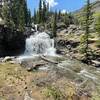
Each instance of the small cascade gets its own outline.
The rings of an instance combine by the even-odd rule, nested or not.
[[[31,35],[30,37],[26,39],[26,48],[24,54],[24,55],[28,55],[26,56],[30,55],[28,56],[43,54],[43,55],[47,55],[54,56],[55,54],[56,49],[54,47],[54,40],[49,38],[51,37],[46,33],[45,32],[39,33],[37,31],[35,35]]]
[[[35,28],[35,30],[38,31],[38,27],[36,23]]]

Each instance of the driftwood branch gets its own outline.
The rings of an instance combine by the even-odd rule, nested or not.
[[[58,64],[58,62],[52,60],[47,58],[46,57],[42,55],[42,56],[39,57],[44,61],[40,62],[39,61],[37,62],[32,64],[32,66],[27,68],[27,71],[31,71],[35,69],[37,70],[38,68],[45,65],[49,63],[56,64]]]
[[[55,64],[57,64],[59,63],[46,58],[45,56],[40,56],[41,59],[47,62]]]

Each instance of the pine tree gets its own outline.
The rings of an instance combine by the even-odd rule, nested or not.
[[[25,20],[24,16],[23,7],[21,5],[19,12],[19,20],[18,25],[19,23],[18,27],[20,31],[24,31],[25,25]]]
[[[34,10],[34,15],[33,20],[35,25],[37,22],[37,13],[35,8]]]
[[[29,18],[29,15],[31,17],[31,14],[27,7],[27,3],[26,0],[13,0],[13,1],[9,6],[8,2],[5,1],[7,0],[5,0],[4,7],[3,5],[2,11],[2,15],[4,19],[7,26],[13,28],[19,29],[20,31],[24,31],[25,26],[26,26],[32,21],[30,19],[32,18]]]
[[[64,18],[64,22],[67,28],[69,26],[70,22],[70,21],[69,17],[67,13],[65,13]]]
[[[69,13],[68,15],[69,19],[70,23],[69,21],[70,24],[74,24],[74,20],[72,19],[74,19],[72,13]]]
[[[45,1],[43,1],[43,5],[42,14],[42,21],[45,22],[47,17],[46,18],[47,12],[47,7]]]
[[[89,31],[90,25],[91,24],[93,19],[92,18],[91,5],[90,0],[87,0],[87,4],[85,9],[84,12],[85,12],[84,25],[83,25],[85,30],[85,34],[82,36],[81,41],[81,49],[84,54],[86,60],[87,60],[88,62],[90,53],[89,42],[89,37],[90,29]]]
[[[10,7],[9,7],[7,2],[5,2],[2,9],[2,16],[4,20],[6,25],[11,28],[15,27],[14,26],[14,23],[12,19],[11,12],[11,11]]]
[[[47,3],[46,6],[46,16],[47,20],[50,12],[49,9],[50,9],[49,7],[49,3]]]
[[[59,9],[58,18],[59,20],[61,17],[61,11]]]
[[[19,8],[20,4],[19,0],[15,0],[13,1],[12,10],[12,18],[15,25],[16,30],[18,27],[19,22],[18,24],[19,16]]]
[[[34,23],[42,24],[40,23],[44,24],[47,20],[49,15],[49,4],[47,4],[45,0],[40,0],[39,3],[39,7],[37,11],[34,9],[34,19],[33,17]]]
[[[95,28],[97,32],[98,38],[97,42],[97,46],[100,47],[100,15],[99,13],[96,23]]]
[[[31,12],[29,8],[27,18],[28,21],[27,24],[29,26],[31,26]]]
[[[27,26],[31,24],[31,14],[27,7],[26,0],[19,0],[21,1],[18,0],[17,3],[17,11],[18,9],[17,18],[17,24],[18,22],[17,26],[20,31],[24,31],[26,25]]]
[[[49,7],[49,3],[47,3],[47,9],[48,13],[50,8]]]
[[[39,16],[38,23],[40,23],[42,22],[42,1],[40,0],[39,5],[39,13],[38,18]]]
[[[25,13],[24,9],[25,11],[24,6],[25,1],[24,0],[20,0],[22,1],[19,1],[19,6],[20,4],[19,8],[18,19],[18,27],[20,31],[24,31],[25,25],[26,27],[25,18]]]
[[[27,1],[25,0],[23,2],[24,9],[23,7],[25,19],[25,25],[27,26],[29,23],[28,16],[29,18],[29,13],[30,13],[27,7]]]
[[[57,28],[57,13],[56,10],[53,18],[53,19],[52,32],[53,30],[53,37],[56,37],[58,35],[56,34]]]
[[[37,11],[36,14],[36,21],[38,25],[40,22],[39,11]]]

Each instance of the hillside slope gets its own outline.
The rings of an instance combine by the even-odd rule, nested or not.
[[[100,13],[100,1],[96,1],[92,3],[91,2],[92,7],[92,11],[94,14],[99,13]],[[84,10],[85,6],[81,8],[82,9],[77,10],[73,13],[74,15],[75,16],[76,16],[80,21],[82,16],[83,18]]]

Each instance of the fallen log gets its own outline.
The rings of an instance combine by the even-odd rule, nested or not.
[[[41,59],[47,62],[55,64],[58,64],[58,62],[56,62],[46,58],[46,57],[42,55],[43,56],[40,56]]]

